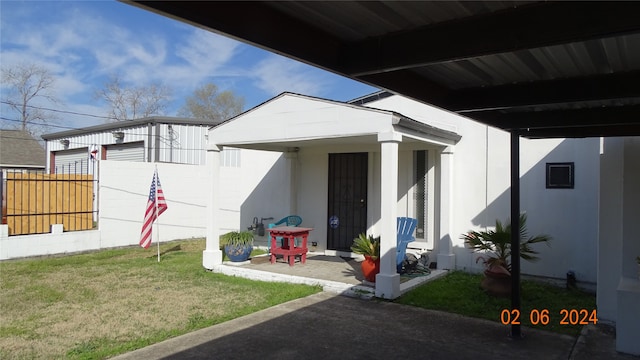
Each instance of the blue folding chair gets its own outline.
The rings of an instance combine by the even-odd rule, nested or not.
[[[294,215],[290,215],[274,223],[270,223],[268,224],[268,228],[273,228],[279,225],[287,224],[285,225],[287,226],[293,226],[297,227],[298,226],[302,223],[302,219],[300,216]],[[276,239],[278,247],[279,246],[281,246],[283,237],[278,237]],[[271,244],[271,240],[269,238],[268,244],[268,248],[270,254]],[[298,246],[298,241],[296,238],[296,246]]]
[[[406,250],[409,243],[415,241],[413,233],[417,225],[417,219],[410,218],[406,217],[397,217],[397,256],[396,260],[397,266],[397,272],[400,273],[402,269],[402,264],[405,258],[406,254]]]

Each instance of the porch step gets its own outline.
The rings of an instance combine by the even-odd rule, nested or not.
[[[343,291],[339,293],[345,296],[369,300],[375,297],[375,289],[369,286],[357,285]]]
[[[346,296],[355,297],[363,299],[371,299],[375,294],[375,290],[373,286],[360,285],[356,285],[333,281],[310,278],[292,275],[274,273],[244,268],[241,266],[232,266],[226,263],[221,265],[214,265],[213,272],[221,273],[227,275],[240,277],[263,281],[296,283],[322,287],[323,291],[334,293]]]

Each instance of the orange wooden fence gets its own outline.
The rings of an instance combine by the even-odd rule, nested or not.
[[[85,230],[93,228],[93,196],[94,183],[92,175],[67,174],[15,173],[6,173],[5,197],[3,213],[9,229],[9,235],[17,235],[43,233],[49,233],[51,224],[63,224],[65,231]]]

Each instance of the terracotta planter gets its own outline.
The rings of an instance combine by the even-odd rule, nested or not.
[[[511,294],[511,278],[510,274],[507,270],[502,267],[497,267],[495,268],[490,268],[484,271],[485,278],[481,281],[481,288],[489,294],[493,296],[502,297],[509,297]]]
[[[375,282],[375,277],[380,271],[380,260],[379,258],[374,261],[369,255],[365,255],[365,260],[361,262],[361,266],[362,272],[366,280],[370,282]]]

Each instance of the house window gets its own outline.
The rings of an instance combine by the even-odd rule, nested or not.
[[[221,166],[226,167],[240,167],[241,163],[240,153],[240,149],[234,148],[224,148],[221,154]]]
[[[565,162],[563,163],[546,163],[546,188],[574,188],[574,162]]]
[[[415,158],[414,169],[414,184],[415,182],[414,191],[414,214],[417,221],[415,240],[425,240],[427,231],[426,226],[427,191],[427,151],[423,150],[415,151],[414,160]]]

